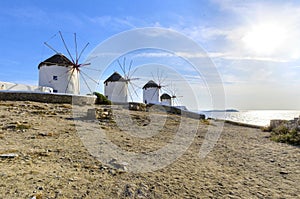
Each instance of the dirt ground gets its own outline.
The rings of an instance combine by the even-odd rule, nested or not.
[[[98,134],[86,133],[83,129],[87,129],[93,126],[97,126],[104,131],[108,139],[116,146],[127,152],[139,154],[149,154],[162,148],[172,141],[181,129],[179,124],[182,119],[178,116],[172,115],[165,120],[159,113],[149,116],[149,113],[132,111],[128,113],[140,127],[144,129],[143,138],[130,134],[124,132],[134,130],[123,124],[125,129],[120,128],[120,122],[109,119],[102,119],[95,121],[87,120],[77,121],[73,117],[71,105],[63,104],[50,104],[31,102],[8,102],[0,101],[0,198],[103,198],[297,198],[300,194],[300,148],[270,141],[268,132],[263,132],[257,129],[225,124],[219,139],[212,151],[204,159],[199,158],[199,151],[209,128],[217,124],[217,122],[206,123],[200,122],[191,144],[175,161],[155,171],[143,172],[134,169],[139,169],[141,164],[137,161],[136,166],[131,163],[122,165],[119,169],[113,166],[113,153],[108,154],[101,152],[94,154],[90,150],[98,144],[107,144],[107,141],[99,142]],[[90,139],[91,145],[87,145],[85,137],[96,135],[95,139]],[[125,112],[121,109],[117,109],[114,114],[120,116]],[[196,122],[192,119],[186,119],[185,122],[188,126]],[[164,121],[163,128],[156,128],[155,124]],[[152,135],[150,128],[159,129],[157,134]],[[99,162],[99,158],[106,157],[106,162]],[[164,156],[156,162],[163,162]],[[174,154],[181,148],[175,149]],[[185,136],[181,136],[184,143]],[[121,161],[119,157],[114,161]],[[111,157],[111,165],[108,164]]]

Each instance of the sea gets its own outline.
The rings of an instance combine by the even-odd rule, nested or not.
[[[242,123],[255,125],[262,126],[267,126],[270,124],[270,120],[276,119],[291,120],[300,116],[300,110],[246,110],[242,111],[235,112],[235,111],[230,112],[220,111],[202,111],[199,113],[205,114],[207,118],[220,119],[224,120],[228,120]]]

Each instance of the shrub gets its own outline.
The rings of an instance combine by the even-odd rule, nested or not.
[[[113,103],[105,97],[105,96],[100,93],[96,92],[92,93],[97,97],[96,102],[96,104],[106,105],[110,105]]]
[[[260,128],[262,130],[260,131],[267,132],[271,132],[272,130],[273,129],[269,126],[265,126]]]
[[[202,119],[200,120],[202,124],[206,125],[210,125],[210,121],[207,119]]]
[[[281,126],[276,127],[273,131],[275,134],[280,135],[285,135],[289,133],[289,129],[284,125],[279,125]]]
[[[300,145],[300,136],[299,132],[297,132],[294,128],[293,130],[289,130],[285,125],[280,125],[280,126],[274,129],[271,133],[271,140],[278,142],[291,144],[294,145]]]

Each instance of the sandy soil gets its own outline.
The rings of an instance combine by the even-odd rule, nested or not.
[[[0,198],[68,198],[297,198],[300,194],[300,148],[270,141],[268,132],[262,132],[258,129],[236,126],[229,124],[225,124],[218,142],[205,159],[199,159],[199,150],[204,139],[207,131],[212,125],[200,123],[194,139],[188,150],[171,164],[156,171],[143,173],[136,173],[122,169],[111,168],[106,162],[101,162],[89,153],[86,143],[80,138],[82,134],[77,131],[78,123],[72,119],[72,105],[47,104],[30,102],[0,102]],[[180,116],[169,116],[166,121],[166,125],[155,135],[146,135],[142,139],[128,134],[118,126],[118,122],[104,119],[100,121],[80,121],[82,127],[97,125],[106,132],[107,137],[117,146],[128,152],[143,153],[151,153],[171,142],[179,128]],[[149,130],[149,114],[140,112],[130,112],[130,114],[141,127]],[[162,121],[159,114],[153,114],[150,119],[158,122]],[[17,157],[1,157],[1,155],[13,153]],[[194,119],[188,119],[186,124],[195,123]],[[123,114],[121,110],[115,113]]]

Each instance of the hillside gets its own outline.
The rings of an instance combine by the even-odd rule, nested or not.
[[[31,102],[20,102],[0,101],[0,198],[54,198],[295,198],[300,195],[300,148],[270,141],[268,132],[262,132],[258,129],[224,124],[224,129],[216,145],[206,158],[199,159],[199,150],[204,139],[208,128],[213,128],[219,124],[213,122],[209,125],[201,122],[190,147],[177,159],[173,163],[153,172],[135,172],[130,168],[117,169],[106,163],[98,160],[89,153],[89,149],[80,137],[84,134],[77,129],[88,128],[95,124],[105,131],[108,138],[116,145],[126,151],[145,154],[163,147],[174,138],[174,129],[179,129],[180,116],[171,115],[168,117],[162,129],[156,135],[146,135],[143,139],[127,134],[119,127],[117,122],[107,116],[110,111],[106,106],[100,121],[83,120],[78,123],[73,119],[72,106],[67,104],[50,104]],[[147,112],[129,111],[130,115],[139,126],[149,130],[149,121],[155,121],[160,122],[161,114],[156,112],[151,115]],[[116,114],[121,115],[129,112],[122,109],[116,109]],[[194,119],[186,119],[186,123],[195,123]],[[163,161],[163,157],[157,161]]]

